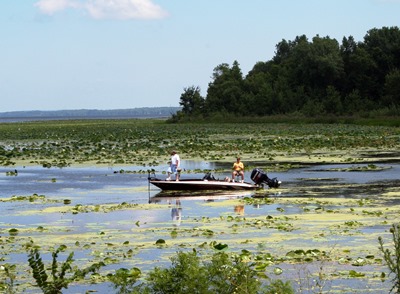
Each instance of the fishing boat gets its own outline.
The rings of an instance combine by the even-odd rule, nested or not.
[[[203,178],[197,179],[184,179],[180,178],[179,181],[163,180],[149,174],[149,183],[159,188],[164,191],[171,190],[180,191],[189,190],[193,191],[206,190],[252,190],[263,189],[266,184],[271,188],[277,188],[280,186],[281,182],[276,179],[277,178],[270,179],[265,172],[260,169],[256,168],[251,172],[251,178],[254,183],[235,181],[231,181],[226,179],[222,180],[216,179],[211,173],[207,173]]]

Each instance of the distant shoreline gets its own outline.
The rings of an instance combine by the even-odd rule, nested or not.
[[[0,117],[0,123],[11,123],[26,122],[41,121],[74,120],[107,120],[105,119],[117,120],[122,119],[120,120],[127,119],[166,119],[170,117],[168,116],[147,116],[125,117],[117,116],[119,117],[105,116],[92,117],[68,116],[70,117],[63,116],[58,117],[54,116],[50,117],[32,117],[24,116],[22,117]]]
[[[101,119],[130,119],[136,118],[140,119],[157,118],[168,118],[182,108],[178,107],[146,107],[144,108],[123,109],[105,110],[88,109],[72,110],[40,111],[22,111],[4,112],[0,113],[0,123],[4,123],[36,121],[63,120]]]

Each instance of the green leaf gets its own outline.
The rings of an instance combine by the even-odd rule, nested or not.
[[[223,250],[228,248],[228,246],[229,245],[225,244],[217,243],[219,244],[215,244],[213,247],[214,249],[219,250]]]
[[[162,245],[166,244],[166,241],[163,239],[158,239],[155,244],[158,245]]]

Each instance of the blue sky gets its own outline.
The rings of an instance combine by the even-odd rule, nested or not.
[[[232,64],[234,60],[238,61],[244,75],[259,61],[269,61],[275,54],[275,47],[282,39],[291,40],[304,34],[310,39],[317,34],[337,39],[341,43],[343,37],[353,36],[356,41],[362,41],[368,30],[385,26],[400,26],[400,0],[39,0],[0,0],[0,112],[27,110],[94,109],[119,109],[140,107],[179,106],[179,99],[185,87],[199,86],[204,97],[215,66],[224,63]]]

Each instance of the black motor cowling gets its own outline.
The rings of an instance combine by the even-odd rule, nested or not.
[[[271,188],[277,188],[280,186],[281,182],[277,180],[277,178],[276,177],[271,179],[266,175],[268,174],[261,169],[257,168],[254,168],[251,174],[251,178],[254,183],[258,185],[265,183],[266,184]]]

